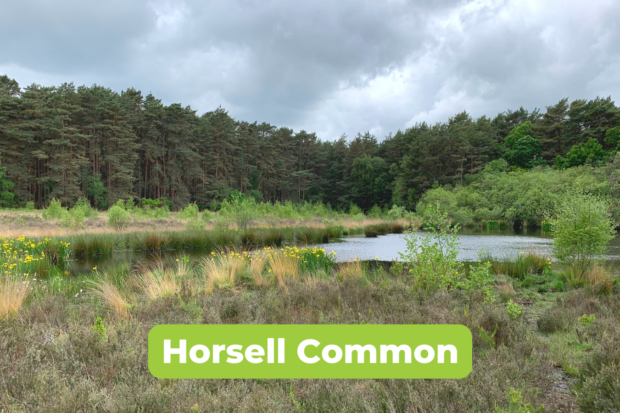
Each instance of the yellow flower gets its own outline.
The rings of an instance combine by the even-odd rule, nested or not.
[[[93,270],[97,270],[97,269],[96,265],[94,268],[93,266]]]
[[[376,256],[375,259],[378,260],[378,256]]]

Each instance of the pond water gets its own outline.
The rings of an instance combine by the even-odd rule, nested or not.
[[[539,231],[494,230],[489,231],[465,229],[459,233],[460,248],[457,260],[464,261],[477,261],[481,252],[498,260],[515,259],[521,252],[528,253],[535,253],[544,257],[550,257],[555,261],[552,254],[552,244],[553,240],[550,234]],[[344,262],[358,260],[370,260],[391,261],[399,258],[399,252],[406,252],[406,245],[405,234],[390,234],[373,238],[344,238],[341,242],[319,245],[328,252],[334,251],[338,262]],[[608,251],[607,260],[620,260],[620,238],[615,238],[610,244]],[[427,235],[423,232],[417,232],[413,234],[418,237]]]
[[[531,252],[555,260],[552,255],[552,235],[539,231],[523,230],[517,231],[509,229],[484,231],[480,230],[464,229],[459,234],[460,248],[458,259],[462,261],[477,261],[481,252],[498,260],[513,259],[519,255],[522,251],[526,253]],[[374,238],[356,237],[344,238],[338,242],[316,245],[327,252],[336,251],[336,262],[344,262],[357,260],[370,260],[391,261],[399,258],[399,252],[406,252],[405,234],[389,234]],[[140,262],[145,262],[153,257],[144,252],[118,252],[109,257],[101,258],[93,257],[73,261],[69,267],[72,274],[91,273],[93,267],[97,266],[102,269],[108,266],[124,262],[133,265]],[[620,238],[616,237],[610,244],[607,256],[607,260],[620,260]],[[170,258],[178,256],[180,252],[171,251],[161,254]],[[425,236],[425,232],[416,232],[414,236]],[[205,254],[190,254],[194,257],[200,257]]]

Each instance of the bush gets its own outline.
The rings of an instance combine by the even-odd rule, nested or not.
[[[131,213],[127,211],[123,208],[117,204],[114,204],[108,212],[108,222],[109,226],[117,230],[121,230],[127,228],[131,221]]]
[[[61,226],[68,228],[75,231],[76,230],[83,229],[86,219],[86,209],[81,207],[74,207],[72,210],[67,212],[61,219]]]
[[[557,213],[555,219],[551,220],[554,233],[554,241],[553,250],[556,257],[563,262],[571,266],[573,272],[578,276],[582,276],[590,265],[593,259],[605,253],[607,245],[614,235],[614,224],[605,202],[597,197],[581,194],[572,194],[567,196]]]
[[[87,198],[81,197],[77,200],[77,201],[72,210],[76,210],[78,209],[82,210],[85,218],[93,218],[98,216],[98,212],[94,209],[92,207],[90,203]]]
[[[457,236],[459,227],[450,225],[447,212],[440,212],[440,204],[426,208],[426,221],[431,233],[419,237],[413,232],[405,236],[407,247],[406,253],[399,253],[400,258],[409,264],[409,274],[414,280],[414,289],[434,290],[453,287],[457,282],[463,266],[457,259],[460,243]]]
[[[68,210],[61,205],[60,201],[53,198],[50,203],[47,209],[42,212],[42,217],[47,220],[58,219],[62,219],[68,214]]]
[[[204,229],[205,225],[205,222],[198,219],[190,219],[192,220],[188,220],[185,226],[187,230],[193,230]]]
[[[197,219],[199,216],[199,209],[197,204],[195,203],[191,203],[185,208],[180,212],[180,217],[183,219],[188,219],[193,218]]]
[[[368,211],[367,215],[372,218],[378,219],[382,218],[383,213],[380,207],[376,205],[375,205]]]
[[[539,317],[537,323],[538,330],[542,333],[549,334],[564,330],[566,323],[564,317],[564,312],[561,308],[555,307],[548,310]]]
[[[406,211],[405,207],[401,206],[393,205],[391,209],[388,211],[387,216],[391,219],[395,220],[403,217]]]

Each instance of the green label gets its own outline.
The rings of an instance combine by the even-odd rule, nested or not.
[[[340,378],[465,378],[472,370],[472,336],[470,330],[462,325],[367,325],[157,325],[150,331],[148,341],[148,363],[150,372],[157,378]]]

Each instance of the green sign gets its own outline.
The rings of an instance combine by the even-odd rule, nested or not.
[[[342,378],[465,378],[472,370],[472,336],[470,330],[462,325],[366,325],[157,325],[150,331],[148,341],[148,361],[150,372],[157,378]]]

